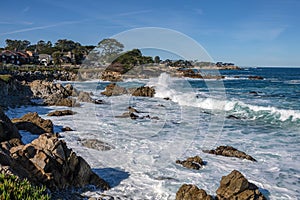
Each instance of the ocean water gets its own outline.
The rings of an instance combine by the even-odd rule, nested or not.
[[[182,184],[187,183],[195,184],[200,188],[204,189],[214,196],[222,177],[228,174],[234,169],[241,171],[248,180],[256,184],[268,199],[300,199],[300,81],[300,68],[251,68],[239,71],[220,71],[226,78],[222,80],[209,80],[172,78],[167,74],[162,74],[158,77],[147,80],[131,79],[118,84],[125,87],[148,85],[156,88],[155,98],[137,97],[126,95],[107,97],[100,94],[109,83],[96,81],[78,82],[71,82],[77,89],[92,92],[93,98],[102,99],[107,103],[99,105],[82,102],[81,107],[71,108],[79,114],[73,116],[55,117],[46,117],[47,113],[54,110],[65,109],[65,107],[24,107],[8,110],[7,114],[11,117],[18,117],[29,111],[37,111],[42,117],[51,119],[55,125],[55,131],[59,132],[63,126],[69,126],[76,131],[61,133],[62,137],[73,150],[87,160],[95,172],[109,182],[112,188],[103,194],[121,199],[175,199],[176,192]],[[221,145],[230,145],[253,156],[258,162],[205,154],[202,150],[215,148]],[[176,164],[176,160],[198,155],[207,163],[200,171],[186,169]],[[107,151],[99,151],[83,147],[80,143],[80,139],[98,139],[112,145],[114,149]],[[128,106],[136,108],[141,116],[149,115],[156,118],[147,118],[134,120],[116,117],[127,111]],[[85,191],[84,195],[96,197],[101,196],[102,191]],[[24,142],[29,142],[36,137],[22,131]],[[248,80],[249,75],[263,76],[265,80]],[[167,97],[171,100],[163,99]]]

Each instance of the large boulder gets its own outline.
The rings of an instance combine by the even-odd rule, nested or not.
[[[176,200],[213,200],[212,196],[208,195],[205,190],[201,189],[200,190],[197,186],[190,184],[183,184],[179,189],[176,194]]]
[[[244,152],[240,151],[235,148],[231,146],[220,146],[215,149],[209,150],[203,150],[204,153],[214,154],[216,155],[220,155],[228,157],[235,157],[243,159],[246,159],[252,161],[257,161],[253,157],[249,155]]]
[[[113,96],[125,94],[130,94],[133,96],[134,96],[153,97],[155,93],[155,89],[153,87],[143,86],[136,88],[129,88],[127,89],[116,84],[116,83],[112,83],[107,86],[106,85],[105,91],[101,92],[101,94],[108,96]]]
[[[19,133],[17,128],[5,114],[0,107],[0,142],[6,141],[11,139],[14,138],[18,138],[20,139],[21,137]]]
[[[251,200],[265,200],[266,198],[262,195],[257,186],[249,182],[248,181],[239,171],[235,170],[233,170],[229,175],[225,176],[223,176],[221,182],[220,180],[220,185],[216,192],[218,200]]]
[[[51,133],[53,133],[53,124],[51,120],[46,120],[42,118],[38,115],[39,114],[35,112],[33,113],[28,113],[23,116],[20,118],[18,118],[12,119],[12,122],[15,123],[15,124],[19,130],[25,130],[30,132],[34,134]]]
[[[12,168],[23,177],[25,177],[33,183],[46,185],[50,189],[54,191],[58,189],[66,189],[76,187],[83,187],[89,185],[94,185],[105,190],[111,188],[106,182],[93,172],[87,162],[81,157],[76,155],[76,153],[69,149],[64,141],[59,139],[57,135],[47,133],[40,136],[29,144],[16,146],[10,149],[10,155],[12,159]]]
[[[181,161],[182,160],[177,160],[176,162],[177,164],[181,164],[182,166],[187,168],[189,169],[193,169],[198,170],[205,164],[202,159],[198,156],[193,156],[195,157],[190,157],[185,160]]]
[[[153,97],[155,93],[155,89],[153,87],[143,86],[142,87],[134,88],[130,89],[130,94],[131,92],[132,96],[138,96],[149,97]]]

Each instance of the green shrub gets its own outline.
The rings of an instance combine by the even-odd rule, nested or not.
[[[17,200],[21,199],[28,200],[35,200],[39,199],[44,200],[49,200],[50,196],[44,191],[46,191],[46,187],[40,187],[31,185],[29,181],[25,179],[23,180],[18,179],[16,176],[10,175],[0,174],[0,199],[3,200]]]

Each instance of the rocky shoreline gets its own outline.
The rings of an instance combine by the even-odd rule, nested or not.
[[[89,185],[93,185],[101,190],[107,190],[111,187],[106,181],[94,173],[90,166],[82,157],[78,156],[72,149],[68,148],[66,142],[60,138],[59,134],[54,133],[52,121],[41,118],[38,113],[28,113],[19,118],[13,119],[9,119],[1,108],[0,113],[0,140],[1,144],[0,153],[0,169],[2,173],[14,174],[21,178],[26,178],[34,184],[46,186],[53,194],[58,191],[62,191],[68,189],[85,187]],[[28,83],[15,80],[11,80],[6,85],[0,82],[4,86],[0,91],[0,98],[8,100],[0,102],[2,107],[25,105],[58,106],[80,106],[80,102],[85,102],[97,104],[106,102],[100,99],[93,99],[88,92],[79,91],[70,84],[64,85],[43,80],[35,80]],[[259,191],[258,187],[251,183],[239,172],[235,170],[227,176],[222,178],[217,194],[216,199],[266,199]],[[124,94],[149,98],[153,97],[155,93],[155,89],[150,87],[124,88],[113,83],[108,85],[102,94],[107,96],[120,95]],[[209,195],[203,190],[194,185],[184,184],[179,189],[176,195],[176,200],[213,199],[215,198]],[[253,157],[230,146],[221,146],[213,150],[207,150],[203,152],[217,155],[230,156],[256,161]],[[178,165],[194,170],[201,170],[209,161],[204,161],[198,156],[175,161]],[[115,148],[113,146],[99,140],[82,138],[79,142],[83,147],[90,148],[100,151],[108,151]],[[134,108],[128,106],[128,112],[124,113],[120,118],[127,117],[134,119],[141,119],[145,118],[154,119],[158,118],[148,116],[143,116]],[[33,134],[37,134],[39,137],[26,145],[22,141],[18,130],[25,130]],[[76,113],[70,110],[58,110],[47,114],[48,116],[55,117],[66,115],[76,115]],[[71,127],[64,127],[64,131],[71,131]]]

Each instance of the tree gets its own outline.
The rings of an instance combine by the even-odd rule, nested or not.
[[[155,56],[154,61],[156,63],[160,63],[160,61],[161,61],[159,56]]]
[[[111,62],[123,51],[124,45],[116,40],[117,39],[113,39],[107,38],[109,39],[104,39],[98,43],[98,47],[100,55],[100,61],[103,62],[109,63]]]
[[[30,44],[31,43],[27,40],[16,40],[6,39],[6,48],[4,49],[17,51],[22,50],[26,50],[27,48]]]
[[[64,39],[60,39],[55,43],[55,47],[59,49],[62,53],[65,52],[73,50],[78,44],[71,40]]]
[[[52,53],[52,58],[55,65],[61,65],[61,58],[62,56],[60,51],[56,51]]]

